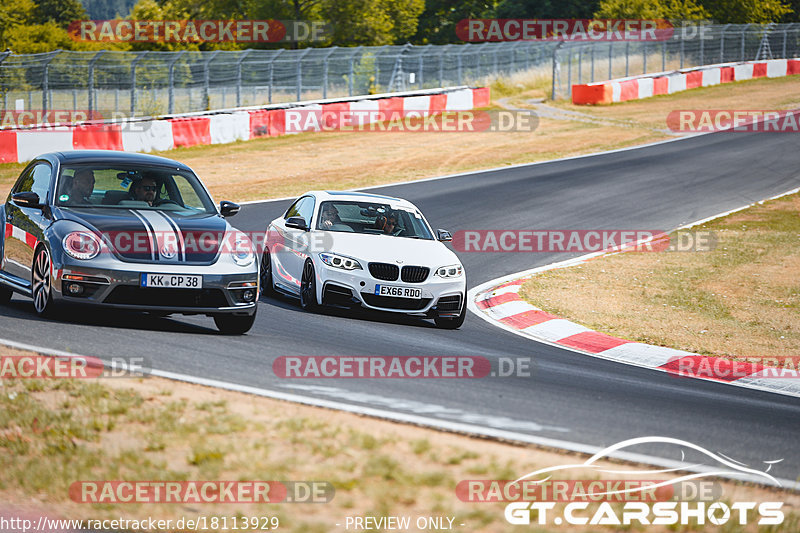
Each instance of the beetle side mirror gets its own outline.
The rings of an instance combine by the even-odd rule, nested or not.
[[[238,204],[228,201],[222,201],[220,204],[220,214],[224,217],[231,217],[235,215],[239,212],[240,208]]]
[[[43,207],[40,203],[40,199],[38,194],[30,191],[20,192],[12,195],[12,200],[17,206],[24,207],[37,208],[41,209]]]

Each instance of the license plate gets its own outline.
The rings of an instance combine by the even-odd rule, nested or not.
[[[141,287],[168,288],[184,288],[197,289],[202,288],[202,276],[198,275],[157,274],[143,273],[141,276]]]
[[[420,299],[422,295],[422,290],[418,288],[413,288],[382,285],[376,285],[375,290],[375,295],[405,298],[412,299]]]

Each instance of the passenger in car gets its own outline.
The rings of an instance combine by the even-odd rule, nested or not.
[[[95,181],[94,172],[90,169],[78,169],[75,173],[72,179],[71,189],[69,193],[70,199],[70,203],[75,204],[92,204],[90,199],[94,189]]]

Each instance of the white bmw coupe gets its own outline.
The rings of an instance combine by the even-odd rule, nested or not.
[[[320,191],[311,191],[298,198],[283,216],[272,221],[267,229],[260,271],[262,291],[266,295],[276,291],[299,298],[302,308],[313,311],[322,305],[343,307],[362,306],[369,309],[423,316],[433,319],[438,327],[455,330],[463,324],[466,313],[466,277],[460,260],[442,243],[452,240],[450,232],[439,229],[434,232],[420,211],[411,203],[403,199],[364,193]]]

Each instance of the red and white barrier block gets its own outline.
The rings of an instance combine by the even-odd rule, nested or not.
[[[519,289],[530,277],[525,277],[500,283],[492,287],[493,283],[487,284],[488,288],[478,288],[473,301],[475,310],[486,319],[508,330],[513,331],[537,341],[556,345],[584,354],[666,372],[678,378],[692,378],[720,382],[794,396],[800,396],[800,373],[797,368],[797,360],[791,369],[780,369],[756,363],[743,363],[720,358],[703,356],[680,350],[635,342],[601,333],[547,312],[528,303],[519,296]]]
[[[0,130],[0,163],[28,161],[45,152],[87,149],[119,150],[134,152],[164,151],[179,147],[229,143],[267,136],[276,136],[336,128],[336,124],[325,123],[349,113],[367,114],[374,112],[376,116],[406,116],[410,113],[425,114],[476,109],[490,105],[490,88],[463,88],[422,94],[392,95],[325,101],[321,103],[293,104],[255,109],[240,109],[223,113],[178,116],[170,118],[116,123],[95,123],[67,126]]]
[[[572,102],[578,105],[607,104],[640,99],[658,95],[671,94],[690,89],[764,77],[773,78],[800,74],[800,59],[779,59],[773,60],[721,64],[705,66],[671,72],[666,72],[636,76],[586,84],[577,84],[572,86]]]

